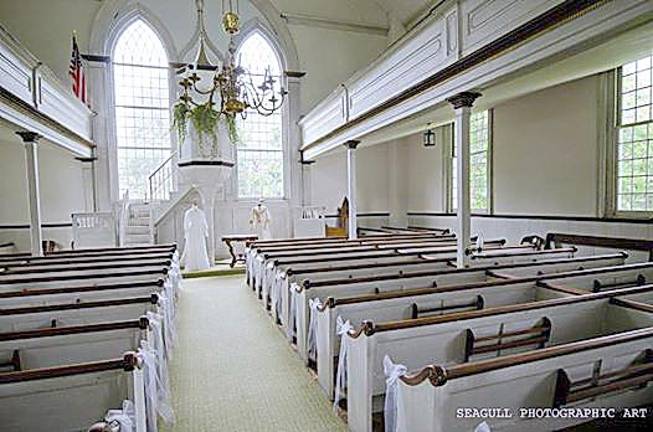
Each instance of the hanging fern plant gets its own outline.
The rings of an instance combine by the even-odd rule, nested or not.
[[[235,145],[239,143],[239,137],[236,119],[235,115],[231,115],[227,114],[225,117],[225,122],[227,129],[229,140]]]
[[[221,117],[225,123],[229,140],[235,145],[239,142],[239,137],[237,128],[235,115],[223,114],[219,111],[214,109],[211,101],[192,107],[187,101],[183,100],[173,105],[173,128],[176,129],[180,143],[186,140],[188,129],[188,121],[192,124],[194,130],[197,135],[198,144],[203,155],[214,157],[218,154],[218,130]]]
[[[186,138],[187,132],[187,124],[190,113],[190,108],[187,102],[180,101],[173,106],[173,123],[172,127],[176,129],[179,142],[180,143],[184,142]]]

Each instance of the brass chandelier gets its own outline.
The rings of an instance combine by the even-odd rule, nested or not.
[[[182,65],[180,72],[192,71],[180,80],[181,93],[178,103],[185,105],[189,110],[202,105],[215,112],[218,116],[223,115],[227,117],[227,121],[233,121],[238,114],[244,120],[249,112],[255,112],[263,116],[268,116],[279,110],[284,103],[287,93],[281,82],[281,77],[274,77],[268,65],[261,79],[255,82],[255,77],[260,76],[249,72],[235,59],[236,48],[234,37],[240,30],[240,22],[238,0],[222,0],[223,12],[222,25],[223,29],[230,39],[226,56],[220,68],[211,64],[206,53],[206,42],[208,38],[204,23],[204,0],[196,0],[199,26],[199,51],[194,65]],[[207,86],[198,71],[216,71]],[[198,102],[195,97],[201,98],[203,102]]]

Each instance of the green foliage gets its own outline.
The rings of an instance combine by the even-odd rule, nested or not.
[[[185,139],[187,132],[187,124],[188,118],[190,114],[190,108],[187,103],[181,102],[177,102],[173,107],[173,123],[172,127],[176,129],[180,145]]]
[[[198,136],[199,144],[202,149],[204,147],[205,137],[208,136],[212,142],[214,151],[217,147],[218,143],[217,133],[218,123],[220,115],[219,111],[214,110],[211,103],[204,103],[206,104],[201,104],[192,109],[190,113],[190,120]]]
[[[188,128],[188,122],[191,122],[197,136],[200,149],[207,155],[217,155],[218,143],[218,130],[220,117],[223,116],[221,112],[214,109],[212,103],[208,102],[191,107],[189,103],[183,101],[176,103],[173,107],[173,128],[176,129],[180,144],[186,139]],[[231,115],[224,115],[224,120],[227,130],[229,139],[234,145],[239,141],[239,136],[235,116]]]
[[[225,123],[230,141],[235,145],[239,142],[239,133],[236,121],[235,115],[231,115],[227,114],[225,117]]]

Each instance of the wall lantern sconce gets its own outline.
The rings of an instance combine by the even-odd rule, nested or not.
[[[436,144],[435,134],[431,128],[429,127],[423,134],[423,143],[424,147],[434,147]]]

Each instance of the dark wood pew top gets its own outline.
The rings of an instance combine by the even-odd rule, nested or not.
[[[424,368],[417,373],[405,375],[400,378],[404,383],[412,386],[417,385],[428,379],[433,386],[443,386],[450,380],[500,369],[581,352],[590,350],[603,348],[653,337],[653,326],[640,329],[612,334],[549,347],[485,360],[476,361],[445,367],[437,365],[431,365]]]
[[[43,256],[26,256],[18,259],[14,258],[5,258],[0,256],[0,264],[7,262],[18,261],[45,261],[56,258],[61,259],[65,258],[86,257],[117,256],[116,257],[131,255],[139,255],[166,252],[166,251],[174,253],[176,248],[168,246],[149,249],[115,249],[99,250],[87,249],[76,251],[65,251],[57,252]]]
[[[490,281],[462,283],[440,287],[421,287],[398,290],[389,290],[378,293],[360,294],[362,295],[339,297],[329,296],[319,309],[321,311],[338,306],[343,305],[354,304],[424,295],[460,291],[471,289],[481,289],[502,286],[516,285],[526,283],[533,283],[546,288],[574,295],[586,295],[588,291],[555,286],[549,283],[544,283],[543,280],[548,277],[556,274],[550,274],[548,275],[543,275],[523,277],[513,277]],[[580,263],[587,262],[588,258],[577,258],[573,259],[549,261],[545,264],[557,263],[561,261],[566,262],[575,262]],[[476,270],[485,271],[489,276],[495,277],[494,272],[489,272],[487,267],[478,268],[477,266]],[[576,275],[579,270],[561,273],[565,275]],[[603,257],[619,257],[619,253],[614,255],[607,255]],[[609,267],[606,269],[612,269],[615,267]],[[590,259],[596,260],[595,256]],[[459,271],[470,270],[464,269]]]
[[[103,285],[99,284],[94,285],[53,288],[26,289],[11,291],[0,291],[0,299],[16,298],[36,296],[61,294],[80,293],[101,291],[125,289],[135,289],[151,287],[153,290],[164,286],[164,279],[156,279],[158,280],[125,283],[107,284]]]
[[[609,299],[616,296],[636,294],[653,291],[653,284],[630,288],[593,293],[554,299],[542,300],[525,303],[499,306],[484,309],[460,312],[442,315],[395,321],[390,321],[376,324],[371,321],[366,321],[360,328],[349,333],[353,337],[357,337],[364,333],[368,336],[381,332],[412,328],[417,327],[478,318],[511,313],[528,311],[559,306],[565,306],[580,303]]]
[[[68,326],[49,328],[21,331],[0,333],[0,341],[5,341],[29,339],[60,336],[77,334],[81,334],[130,329],[135,329],[146,330],[149,326],[149,321],[147,317],[143,316],[138,319],[133,320],[117,321],[93,324]]]
[[[292,267],[286,268],[285,272],[287,276],[310,274],[314,273],[329,272],[352,270],[372,269],[396,266],[407,266],[429,264],[443,263],[455,261],[455,257],[433,258],[421,257],[414,260],[409,260],[368,264],[348,264],[340,266],[324,266],[307,268],[293,269]],[[472,256],[472,259],[488,259],[511,256],[543,256],[562,253],[574,252],[576,248],[560,248],[543,251],[530,251],[506,253],[488,254],[477,254]]]
[[[450,248],[455,247],[455,240],[451,239],[433,239],[425,241],[409,241],[398,243],[394,243],[364,244],[364,245],[329,248],[322,250],[320,248],[314,249],[300,249],[291,251],[269,252],[262,253],[263,259],[275,259],[301,257],[309,257],[323,255],[330,255],[347,253],[368,252],[373,252],[381,250],[400,251],[404,250],[419,249],[423,250],[423,253],[436,252],[442,248]],[[505,240],[491,240],[486,242],[486,249],[490,249],[493,246],[500,246],[504,244]],[[522,248],[533,248],[529,245],[515,247]]]
[[[258,253],[276,252],[283,251],[303,251],[319,249],[329,249],[369,246],[380,244],[414,243],[429,242],[455,242],[455,236],[446,236],[436,237],[430,236],[403,238],[391,238],[384,240],[372,240],[366,241],[356,240],[352,240],[330,243],[318,243],[307,245],[289,245],[273,246],[259,247],[255,248]]]
[[[80,271],[99,270],[97,271],[106,270],[151,267],[171,267],[171,260],[151,259],[153,260],[145,260],[136,262],[132,261],[123,262],[82,264],[76,263],[71,263],[67,265],[43,266],[36,265],[29,267],[20,267],[16,268],[10,267],[0,267],[0,277],[8,275],[30,274],[39,273],[74,272]]]
[[[169,251],[164,251],[150,254],[119,256],[82,257],[70,257],[60,258],[54,257],[41,260],[28,260],[8,261],[0,263],[0,268],[5,267],[17,268],[21,267],[40,266],[71,264],[101,263],[108,262],[125,262],[140,261],[158,259],[172,259],[173,252]]]
[[[139,360],[135,352],[127,352],[121,358],[70,365],[11,372],[0,374],[0,384],[5,384],[55,378],[69,376],[115,370],[133,371],[138,365]]]
[[[331,262],[360,260],[402,256],[406,257],[415,256],[430,255],[455,252],[456,248],[453,245],[444,244],[432,247],[416,246],[409,248],[389,248],[377,249],[369,252],[374,252],[367,255],[337,255],[345,253],[355,253],[358,251],[348,252],[338,251],[328,256],[305,257],[300,255],[296,255],[286,258],[275,258],[273,261],[275,266],[284,265],[305,264]],[[499,240],[489,244],[486,242],[486,250],[499,248],[504,244],[504,240]]]
[[[158,294],[152,294],[148,296],[104,300],[73,303],[57,304],[38,306],[0,308],[0,316],[21,315],[26,314],[69,310],[88,309],[115,306],[122,306],[134,304],[158,304]]]
[[[114,278],[140,276],[145,276],[149,275],[155,277],[162,274],[165,275],[169,272],[167,267],[163,267],[158,270],[133,270],[128,272],[120,273],[113,272],[76,275],[70,275],[54,276],[50,275],[42,277],[23,278],[5,279],[0,281],[0,286],[6,285],[19,284],[35,283],[54,282],[76,280]]]

